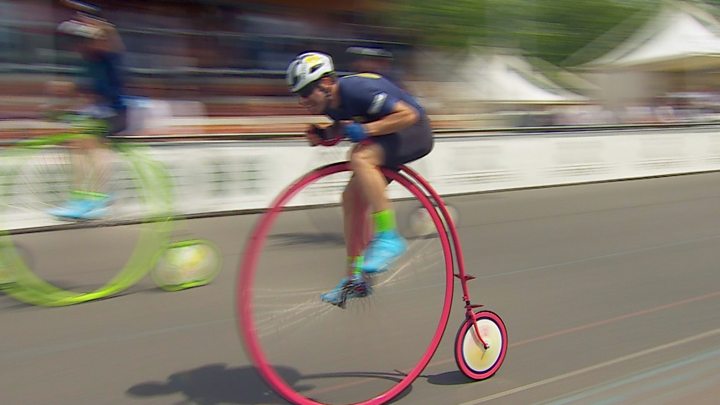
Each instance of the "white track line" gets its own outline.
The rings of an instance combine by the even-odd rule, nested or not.
[[[492,395],[463,403],[458,405],[473,405],[487,402],[525,391],[562,380],[580,375],[622,362],[657,352],[716,335],[720,334],[720,328],[707,332],[641,351],[630,355],[624,356],[605,362],[567,373],[533,383],[518,387]]]

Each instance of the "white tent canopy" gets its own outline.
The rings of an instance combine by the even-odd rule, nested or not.
[[[492,103],[525,104],[553,104],[586,101],[585,97],[571,92],[549,79],[524,58],[509,50],[490,50],[482,48],[468,53],[459,54],[435,53],[428,51],[418,54],[419,65],[425,68],[424,76],[429,76],[428,84],[417,87],[421,95],[438,100],[466,102],[471,101]],[[544,62],[544,69],[560,69]]]
[[[462,98],[487,101],[508,102],[527,102],[531,103],[546,102],[550,103],[555,102],[582,101],[584,97],[570,92],[550,80],[540,72],[534,69],[530,63],[520,56],[490,53],[477,53],[472,55],[459,68],[457,74],[464,82],[457,95]]]
[[[664,6],[658,14],[643,27],[622,44],[603,56],[582,66],[584,68],[605,70],[624,69],[656,71],[676,71],[700,69],[720,66],[720,24],[710,15],[696,8],[676,3]]]

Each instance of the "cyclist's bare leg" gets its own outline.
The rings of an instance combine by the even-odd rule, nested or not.
[[[104,193],[108,193],[107,186],[110,176],[111,156],[111,152],[105,144],[98,138],[93,138],[90,142],[89,156],[92,168],[91,172],[93,176],[90,183],[90,190],[95,192]]]
[[[368,243],[371,237],[372,228],[369,219],[369,204],[362,194],[360,186],[355,176],[353,176],[346,187],[342,197],[342,202],[344,221],[344,233],[346,244],[346,252],[348,258],[353,258],[361,255]],[[352,275],[354,269],[351,262],[347,264],[348,275]]]
[[[384,153],[381,147],[375,144],[356,144],[350,152],[350,165],[354,175],[358,182],[361,189],[362,194],[367,200],[373,212],[385,211],[391,209],[391,204],[386,195],[385,191],[387,184],[386,180],[379,168],[384,160]]]
[[[90,161],[86,147],[83,139],[76,139],[67,144],[71,151],[71,167],[73,178],[73,191],[83,190],[87,182],[87,177],[90,170]]]
[[[397,230],[394,211],[391,203],[386,194],[387,182],[386,177],[379,168],[384,161],[384,152],[381,146],[374,144],[365,145],[359,144],[353,148],[350,158],[350,166],[360,185],[362,194],[368,201],[371,208],[374,227],[374,232],[372,240],[363,253],[363,261],[359,268],[364,274],[376,274],[386,271],[391,264],[407,251],[407,243]]]
[[[346,238],[346,247],[349,258],[360,256],[366,249],[369,225],[368,208],[375,210],[388,210],[391,206],[385,195],[386,180],[378,168],[383,160],[383,153],[381,147],[374,145],[355,145],[351,151],[349,160],[353,175],[343,194],[344,229]],[[321,300],[344,308],[347,299],[364,297],[370,294],[372,290],[370,285],[366,281],[364,275],[358,273],[363,265],[356,266],[350,263],[347,270],[348,274],[333,290],[321,295]]]
[[[102,193],[106,191],[105,187],[109,173],[109,158],[107,155],[109,152],[102,142],[96,137],[91,136],[73,141],[70,146],[72,149],[72,158],[74,185],[75,190]]]

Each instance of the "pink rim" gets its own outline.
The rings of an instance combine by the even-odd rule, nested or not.
[[[236,307],[239,319],[238,327],[247,353],[261,375],[274,391],[290,402],[303,405],[319,403],[300,394],[287,384],[273,368],[263,351],[256,331],[252,308],[252,287],[257,264],[268,233],[283,206],[302,189],[321,178],[349,170],[348,162],[340,162],[314,170],[297,180],[278,196],[267,211],[261,216],[252,233],[245,250],[236,287],[237,291]],[[396,172],[384,169],[384,175],[405,187],[427,209],[438,231],[444,255],[446,272],[445,279],[445,297],[439,322],[431,341],[418,363],[406,375],[402,380],[388,390],[373,398],[357,403],[360,404],[384,404],[399,394],[411,384],[427,365],[437,349],[447,325],[452,304],[453,288],[453,265],[452,252],[445,227],[427,196],[421,192],[417,186],[406,177]],[[414,178],[419,175],[413,173]]]
[[[479,372],[471,368],[466,362],[463,352],[463,342],[466,334],[473,324],[471,319],[467,319],[461,326],[455,340],[455,356],[456,362],[461,371],[469,378],[476,380],[483,380],[492,377],[499,369],[503,363],[507,352],[508,340],[506,327],[499,315],[491,311],[480,311],[474,314],[474,320],[487,319],[491,321],[498,326],[503,340],[503,346],[500,355],[493,365],[487,371]]]

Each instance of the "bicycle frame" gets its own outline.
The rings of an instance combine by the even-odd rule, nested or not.
[[[475,276],[469,275],[465,272],[465,266],[464,259],[458,232],[443,200],[434,188],[419,173],[404,165],[401,165],[400,170],[406,173],[409,177],[420,185],[422,190],[430,195],[439,209],[444,220],[449,232],[457,267],[457,273],[453,274],[460,280],[463,295],[462,298],[465,304],[466,317],[473,320],[473,327],[476,336],[486,349],[489,348],[489,344],[482,338],[480,333],[474,315],[474,309],[485,306],[481,304],[472,304],[470,300],[469,290],[467,282],[476,278]]]

